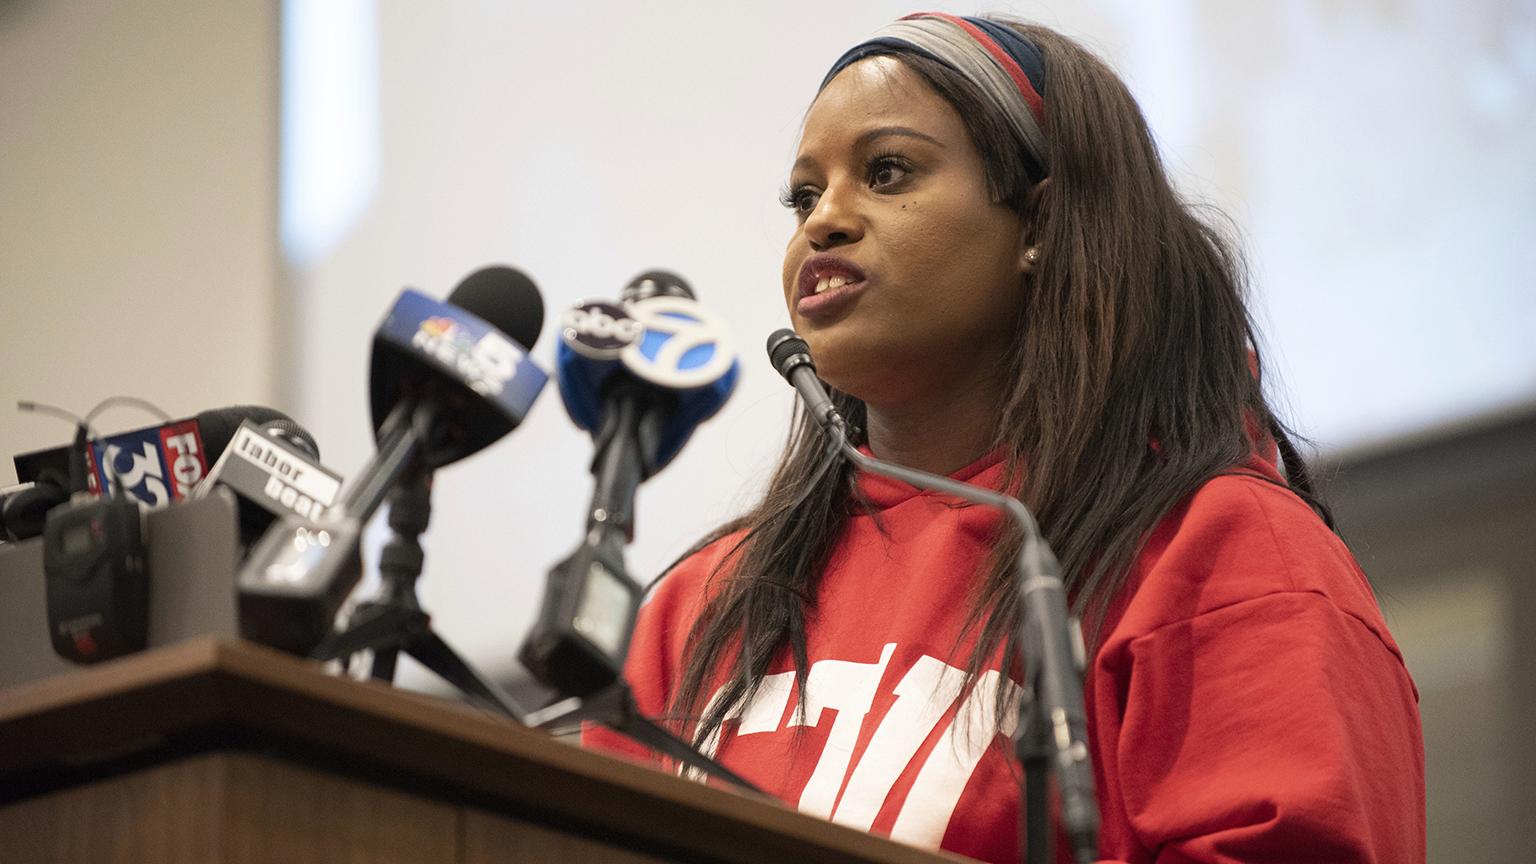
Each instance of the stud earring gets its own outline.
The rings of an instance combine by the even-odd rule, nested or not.
[[[1040,253],[1038,247],[1034,246],[1030,246],[1024,251],[1023,256],[1025,262],[1031,266],[1038,265],[1040,258]]]

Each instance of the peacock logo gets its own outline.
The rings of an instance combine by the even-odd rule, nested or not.
[[[412,347],[430,356],[449,369],[475,392],[488,396],[498,396],[514,374],[524,355],[512,343],[493,328],[477,339],[464,324],[447,316],[432,316],[421,321],[411,341]]]

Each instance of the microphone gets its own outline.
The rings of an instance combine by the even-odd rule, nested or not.
[[[16,540],[42,535],[45,512],[68,499],[72,487],[78,482],[81,490],[97,495],[120,488],[112,476],[120,478],[123,493],[147,508],[157,509],[188,498],[209,473],[209,465],[219,458],[242,423],[250,421],[274,430],[293,430],[305,440],[310,437],[283,413],[266,407],[246,405],[207,410],[191,417],[106,436],[93,435],[77,449],[69,445],[16,455],[14,461],[19,480],[33,483],[35,488],[7,497],[2,510],[7,535]],[[73,475],[83,468],[83,474],[77,481]]]
[[[256,418],[278,429],[298,428],[279,412],[252,405],[201,412],[195,417],[109,436],[96,435],[86,420],[52,407],[24,401],[21,407],[71,418],[78,428],[74,445],[16,457],[19,475],[35,476],[28,489],[9,498],[2,509],[10,531],[42,535],[48,625],[55,653],[77,663],[97,662],[144,648],[146,641],[149,585],[140,511],[192,497],[190,486],[204,477],[207,457],[224,451],[236,429]]]
[[[648,479],[674,459],[698,426],[718,412],[733,391],[739,376],[739,362],[727,327],[697,304],[691,287],[678,275],[656,269],[637,276],[622,290],[620,304],[586,300],[567,311],[561,319],[561,340],[557,347],[557,381],[564,405],[573,422],[603,442],[605,424],[611,419],[626,391],[637,390],[654,418],[642,434],[641,479]]]
[[[846,423],[836,409],[815,371],[815,367],[806,343],[791,330],[784,328],[770,335],[767,345],[770,361],[775,369],[795,388],[814,420],[821,426],[836,435],[839,440],[845,437]]]
[[[123,493],[155,509],[183,499],[191,489],[206,473],[208,465],[199,417],[113,435],[92,441],[86,452],[88,469],[87,478],[91,492],[98,494],[105,488],[117,491],[110,478],[114,472],[121,481]]]
[[[523,420],[548,378],[526,354],[542,327],[543,305],[537,287],[521,272],[500,265],[471,273],[443,303],[410,289],[403,291],[375,333],[370,370],[370,402],[378,450],[343,493],[339,502],[316,519],[287,514],[258,541],[237,577],[242,636],[298,654],[309,654],[330,631],[335,614],[360,577],[358,549],[363,527],[407,469],[426,473],[476,452],[507,434]]]
[[[442,303],[409,289],[402,293],[375,335],[370,368],[370,407],[377,441],[382,450],[392,431],[391,416],[398,424],[420,405],[438,405],[452,423],[444,422],[430,441],[422,442],[434,468],[468,456],[501,438],[520,425],[548,378],[527,356],[542,329],[544,310],[541,294],[530,278],[511,267],[490,266],[468,275]]]
[[[207,474],[190,495],[191,500],[206,497],[216,485],[229,489],[237,498],[241,546],[247,549],[265,533],[278,517],[292,513],[302,518],[317,520],[337,501],[342,477],[320,465],[318,448],[310,434],[292,420],[280,417],[262,422],[242,418],[227,446]]]
[[[584,538],[574,553],[550,571],[540,614],[518,657],[537,679],[569,696],[588,696],[614,683],[620,676],[641,592],[624,567],[623,545],[633,538],[633,505],[637,486],[673,460],[698,425],[716,413],[731,394],[739,374],[739,363],[726,327],[700,307],[686,281],[668,271],[650,271],[635,278],[622,291],[620,304],[595,301],[582,302],[562,316],[561,341],[557,348],[558,383],[566,409],[577,426],[593,433],[595,452],[591,468],[595,485]]]
[[[39,536],[43,533],[47,513],[54,508],[67,502],[70,496],[69,492],[61,483],[47,479],[23,482],[0,490],[0,542],[17,541]]]
[[[1019,566],[1025,675],[1023,715],[1017,745],[1024,760],[1055,768],[1061,800],[1062,821],[1078,860],[1091,861],[1097,859],[1099,818],[1089,749],[1080,669],[1085,662],[1080,631],[1068,612],[1059,563],[1042,536],[1033,516],[1016,497],[864,455],[847,440],[847,426],[817,375],[806,342],[788,328],[771,333],[766,345],[772,365],[798,391],[815,421],[834,437],[843,455],[863,470],[897,479],[916,487],[949,494],[971,502],[1000,509],[1019,524],[1025,535]],[[1031,819],[1030,836],[1046,837],[1050,831],[1043,797],[1033,795],[1025,816]]]

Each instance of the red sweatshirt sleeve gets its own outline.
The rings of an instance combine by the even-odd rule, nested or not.
[[[1365,581],[1341,542],[1293,495],[1260,479],[1230,477],[1213,481],[1160,528],[1143,556],[1142,580],[1097,658],[1089,686],[1105,820],[1104,857],[1161,864],[1261,862],[1421,862],[1425,860],[1423,754],[1416,693]]]

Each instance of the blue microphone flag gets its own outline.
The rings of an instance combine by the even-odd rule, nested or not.
[[[605,390],[615,376],[624,376],[673,395],[677,402],[662,430],[653,468],[658,471],[676,457],[698,425],[719,411],[733,391],[739,376],[739,364],[728,329],[690,297],[652,296],[619,305],[601,301],[586,301],[567,311],[561,320],[561,339],[557,347],[557,381],[567,413],[579,428],[596,433],[603,421]]]
[[[447,377],[461,383],[483,398],[514,424],[522,421],[549,378],[514,341],[482,319],[454,305],[433,299],[412,289],[402,292],[376,334],[376,342],[416,357]]]

